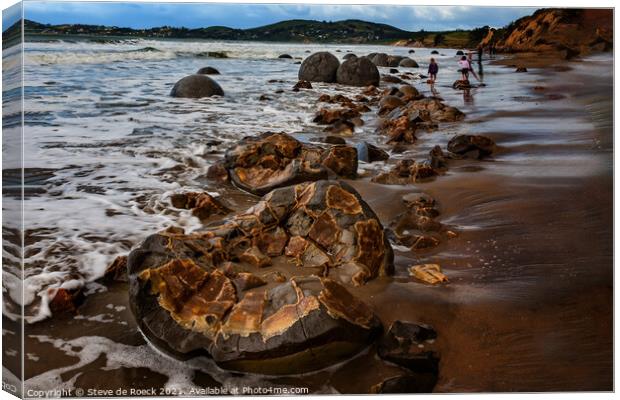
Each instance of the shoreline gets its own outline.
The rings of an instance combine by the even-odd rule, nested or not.
[[[560,184],[556,189],[563,194],[552,197],[539,187],[554,184],[556,178],[536,177],[501,179],[504,172],[491,169],[498,160],[488,162],[466,161],[450,168],[448,176],[439,176],[433,181],[413,186],[384,186],[368,182],[367,178],[349,181],[377,213],[385,226],[400,211],[391,206],[401,195],[419,187],[438,201],[441,208],[440,220],[465,227],[456,238],[419,257],[396,254],[397,273],[392,280],[380,279],[354,291],[371,300],[385,326],[405,313],[415,321],[428,323],[436,328],[439,335],[438,344],[441,354],[440,379],[435,390],[442,392],[454,391],[569,390],[597,390],[608,387],[609,366],[599,367],[600,359],[609,359],[606,348],[610,325],[604,318],[608,310],[608,271],[591,279],[578,300],[571,298],[577,279],[566,279],[560,286],[538,287],[533,279],[553,279],[549,272],[529,275],[527,269],[508,268],[510,273],[506,276],[485,272],[482,267],[464,268],[466,263],[477,263],[469,248],[484,245],[490,236],[501,235],[508,241],[506,222],[501,215],[515,208],[523,212],[524,221],[511,221],[519,227],[519,239],[529,238],[527,243],[537,249],[537,257],[545,257],[545,251],[535,246],[544,236],[532,234],[524,224],[545,216],[545,212],[533,212],[533,208],[540,207],[543,211],[550,198],[556,205],[567,194],[579,204],[587,202],[577,190],[562,191]],[[601,370],[595,372],[579,370],[567,373],[562,382],[533,377],[531,368],[549,368],[549,363],[566,361],[547,358],[547,364],[535,365],[541,361],[526,357],[532,350],[531,343],[541,331],[546,334],[558,327],[547,322],[559,314],[564,315],[568,325],[557,342],[574,344],[568,332],[579,332],[588,324],[598,324],[596,332],[588,332],[587,339],[598,338],[602,345],[593,352],[591,363]],[[121,328],[110,333],[108,324],[94,320],[87,322],[57,320],[53,318],[27,328],[31,334],[44,334],[49,328],[66,321],[71,328],[62,336],[82,335],[83,323],[101,336],[113,336],[124,343],[135,345],[142,343],[136,334],[124,335]],[[408,266],[422,260],[438,261],[447,268],[446,273],[452,282],[446,286],[432,287],[412,282],[402,274]],[[83,307],[97,313],[102,298],[124,308],[116,317],[120,321],[131,317],[125,300],[114,298],[113,293],[124,293],[124,284],[113,284],[110,292],[88,296]],[[604,213],[595,214],[593,226],[602,229],[601,239],[609,236],[604,223],[609,207],[604,201],[607,197],[606,177],[602,176],[600,199]],[[336,370],[332,377],[334,385],[345,391],[353,390],[346,381],[350,376],[340,376]],[[521,190],[538,191],[538,196],[525,207],[519,203]],[[499,161],[511,153],[501,135],[492,136],[501,148],[497,157]],[[587,381],[581,377],[589,373],[599,379],[587,387],[573,388],[571,382],[577,384]],[[525,265],[533,266],[532,259],[518,255],[506,263],[512,268],[525,260]],[[546,307],[539,302],[546,300],[550,288],[562,294]],[[580,207],[566,208],[578,222],[591,215],[582,215]],[[511,274],[526,273],[526,279],[520,280],[517,289],[510,281]],[[584,185],[583,180],[566,177],[566,184],[576,189]],[[492,248],[480,246],[480,257],[493,259]],[[598,247],[603,256],[600,261],[606,265],[609,248],[606,243]],[[346,362],[347,368],[353,368],[356,359],[370,357],[361,354]],[[91,372],[82,381],[83,385],[101,375]],[[538,332],[528,332],[533,322],[543,325]],[[383,366],[378,375],[385,377],[394,371]],[[31,346],[51,351],[49,346],[32,341]],[[561,346],[550,351],[554,357],[567,350]],[[510,341],[512,353],[504,353],[504,340]],[[325,377],[323,369],[315,374],[315,384]],[[527,376],[519,376],[519,365],[528,367]],[[154,382],[162,379],[151,371],[147,380]],[[395,311],[394,303],[407,309],[407,313]],[[586,269],[577,269],[573,272],[581,279]],[[476,122],[470,122],[468,117],[464,123],[476,129]],[[516,196],[514,201],[505,199],[506,193]],[[592,250],[581,248],[582,254],[591,254]],[[503,370],[501,365],[511,365],[511,370]],[[488,224],[501,222],[500,226],[484,225]],[[524,382],[529,377],[533,379],[528,385]],[[468,380],[475,382],[473,386],[466,385]],[[443,137],[443,148],[449,137]],[[472,347],[478,354],[471,355]],[[472,229],[467,226],[482,225]],[[507,378],[512,373],[518,375]]]

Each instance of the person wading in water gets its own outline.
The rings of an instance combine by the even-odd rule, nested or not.
[[[437,75],[439,67],[434,58],[430,58],[430,63],[428,69],[428,73],[430,77],[429,84],[434,84],[437,78]]]

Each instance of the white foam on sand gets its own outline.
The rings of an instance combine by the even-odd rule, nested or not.
[[[30,337],[37,340],[41,343],[49,343],[66,355],[79,359],[75,364],[51,370],[31,378],[25,381],[26,390],[75,389],[75,382],[80,374],[77,370],[95,361],[103,354],[106,358],[106,364],[103,370],[114,370],[120,368],[145,368],[157,373],[166,375],[168,379],[164,387],[172,393],[189,395],[200,392],[200,387],[193,382],[195,371],[200,371],[209,375],[223,386],[228,388],[257,387],[264,386],[263,379],[260,375],[247,375],[233,374],[217,367],[213,361],[205,357],[199,357],[186,361],[175,360],[156,351],[147,344],[139,346],[133,346],[117,343],[105,337],[93,336],[86,336],[70,340],[64,340],[42,335],[31,335]],[[334,392],[331,388],[325,387],[325,393]],[[61,375],[70,376],[65,382]],[[269,383],[271,387],[280,385]],[[71,371],[76,371],[72,376]]]

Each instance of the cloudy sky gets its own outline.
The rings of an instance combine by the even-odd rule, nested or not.
[[[288,19],[308,19],[334,21],[346,19],[359,19],[368,21],[385,23],[410,31],[424,30],[465,29],[487,25],[501,27],[518,18],[532,13],[535,8],[462,6],[435,6],[353,5],[262,4],[221,4],[161,3],[103,3],[32,1],[25,3],[25,18],[44,23],[58,24],[63,23],[75,23],[96,24],[140,28],[166,25],[192,28],[216,25],[222,25],[237,28],[247,28],[260,26]]]

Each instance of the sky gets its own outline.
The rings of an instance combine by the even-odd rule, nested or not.
[[[39,22],[52,24],[77,23],[137,28],[146,28],[165,25],[192,28],[220,25],[236,28],[251,28],[289,19],[308,19],[332,21],[347,19],[359,19],[367,21],[385,23],[408,31],[433,30],[466,29],[488,25],[501,28],[516,19],[534,12],[536,8],[505,7],[453,6],[346,5],[270,4],[143,3],[133,2],[112,3],[78,2],[28,1],[24,3],[24,17]]]

